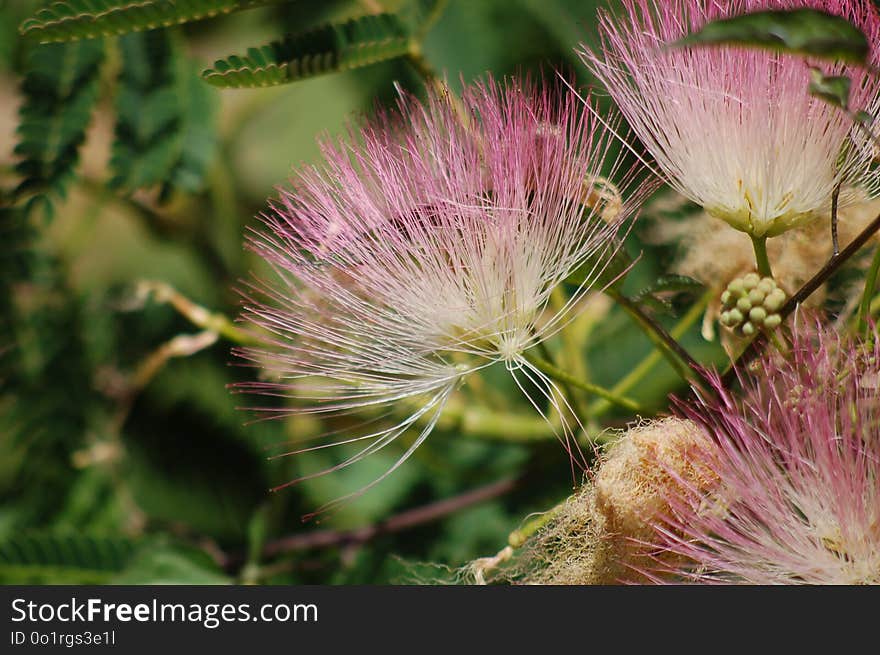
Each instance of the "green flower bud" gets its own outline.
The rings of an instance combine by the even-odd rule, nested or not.
[[[767,311],[762,307],[755,307],[750,310],[749,315],[750,321],[756,324],[763,324],[763,323],[767,317]]]
[[[757,288],[749,292],[748,297],[750,301],[753,305],[760,305],[764,300],[766,294]]]
[[[786,294],[782,290],[777,288],[765,298],[763,305],[768,311],[773,312],[779,311],[785,303],[786,299]]]
[[[774,329],[780,325],[782,321],[780,314],[770,314],[764,321],[764,327],[768,329]]]
[[[750,291],[758,286],[761,280],[758,274],[754,273],[750,273],[743,278],[743,285],[746,291]]]
[[[736,305],[737,309],[745,314],[752,308],[752,304],[748,298],[749,297],[742,297],[737,301]]]
[[[746,336],[751,336],[755,333],[755,329],[754,325],[750,322],[745,322],[747,323],[743,324],[741,329],[743,334]]]
[[[727,289],[730,293],[736,296],[742,295],[745,291],[745,287],[741,278],[736,278],[730,282]]]

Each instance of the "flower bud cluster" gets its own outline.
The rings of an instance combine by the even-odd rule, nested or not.
[[[745,336],[752,336],[760,329],[773,330],[781,324],[782,318],[779,313],[786,301],[786,294],[771,277],[761,278],[757,273],[751,273],[741,278],[736,278],[730,282],[721,297],[722,307],[720,320],[723,325]]]

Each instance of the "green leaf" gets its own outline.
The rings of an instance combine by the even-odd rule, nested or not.
[[[89,429],[89,421],[101,418],[102,397],[82,381],[92,379],[93,371],[87,357],[87,345],[82,336],[84,330],[94,330],[94,315],[103,313],[96,308],[94,312],[61,278],[61,267],[56,260],[27,243],[25,277],[12,278],[5,297],[0,293],[3,305],[0,315],[0,342],[11,345],[2,349],[0,390],[0,496],[16,498],[11,505],[21,513],[16,526],[44,527],[56,520],[64,510],[80,472],[70,464],[75,452],[86,446],[87,434],[98,432],[97,427]],[[77,523],[77,529],[85,529],[84,523]],[[28,398],[39,398],[39,402],[28,402]]]
[[[45,43],[66,41],[116,35],[165,27],[234,12],[253,7],[279,3],[286,0],[66,0],[54,2],[20,25],[19,33]]]
[[[0,343],[13,344],[15,339],[6,334],[12,314],[13,288],[15,283],[30,276],[32,272],[33,256],[31,249],[31,243],[34,237],[35,226],[29,222],[25,213],[21,208],[12,207],[10,202],[0,196]],[[0,363],[7,354],[4,348],[0,348]],[[0,372],[0,387],[4,378]]]
[[[179,140],[177,146],[178,155],[167,182],[176,189],[191,193],[202,189],[209,166],[217,150],[217,141],[215,125],[217,98],[216,91],[206,86],[201,78],[200,68],[187,60],[177,79],[178,100],[181,110],[181,125],[177,135]],[[164,191],[167,196],[167,184]]]
[[[128,538],[100,536],[74,533],[37,532],[30,534],[22,534],[0,541],[0,580],[5,584],[34,584],[43,582],[92,584],[104,582],[124,569],[135,551],[135,543]]]
[[[176,411],[132,416],[132,425],[125,437],[126,454],[125,473],[127,486],[139,508],[155,523],[185,524],[191,527],[195,532],[222,540],[239,540],[244,538],[249,520],[258,505],[264,501],[268,493],[268,486],[263,475],[264,457],[255,456],[220,424],[192,413],[185,407],[177,406]],[[200,425],[210,425],[208,429],[199,432]],[[141,399],[149,407],[149,395]]]
[[[189,584],[208,585],[229,584],[233,581],[223,574],[204,552],[193,548],[167,545],[160,542],[141,548],[124,571],[112,579],[112,584],[146,585]]]
[[[647,295],[639,299],[638,304],[644,308],[646,308],[656,314],[671,316],[675,316],[675,309],[672,302],[668,299],[651,295]]]
[[[403,22],[396,15],[379,14],[360,17],[341,24],[331,24],[303,33],[292,35],[262,47],[249,49],[246,56],[232,56],[215,62],[214,67],[203,72],[203,78],[215,86],[227,88],[240,88],[278,85],[323,74],[357,68],[406,55],[411,49],[410,35]]]
[[[43,531],[19,535],[0,541],[0,582],[7,584],[108,584],[227,584],[231,582],[204,552],[188,546],[169,544],[165,538],[137,541],[124,537],[76,533]]]
[[[831,105],[839,107],[843,109],[848,109],[851,85],[851,79],[846,76],[826,76],[819,68],[811,67],[810,71],[811,77],[809,88],[809,93],[814,96],[819,98]]]
[[[19,141],[14,152],[22,158],[15,168],[23,179],[16,191],[19,198],[30,197],[30,205],[43,200],[50,209],[49,194],[53,193],[63,197],[67,184],[72,176],[99,91],[99,75],[105,49],[100,41],[69,44],[55,44],[35,47],[30,50],[22,90],[25,100],[20,112]]]
[[[865,63],[869,52],[869,44],[864,34],[846,19],[817,10],[806,9],[760,11],[710,22],[701,29],[673,43],[672,47],[725,44],[761,47],[777,51],[800,54],[855,63]]]
[[[389,516],[395,507],[400,505],[413,490],[419,478],[419,466],[414,459],[382,482],[383,494],[364,494],[333,508],[333,525],[342,528],[354,528]],[[301,488],[301,492],[307,499],[307,506],[311,510],[333,502],[372,483],[394,465],[399,454],[376,453],[353,466],[314,478]],[[296,463],[303,471],[316,472],[324,470],[357,452],[350,444],[339,448],[296,454]]]
[[[115,174],[110,185],[129,191],[161,185],[164,198],[175,188],[190,192],[199,191],[215,149],[213,92],[203,84],[191,63],[181,55],[173,33],[166,29],[138,34],[130,34],[120,38],[120,49],[123,63],[119,79],[119,90],[116,103],[118,117],[111,164]]]

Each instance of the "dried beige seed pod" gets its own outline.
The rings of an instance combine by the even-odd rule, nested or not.
[[[647,555],[652,537],[651,521],[668,510],[665,499],[670,488],[683,483],[709,489],[717,482],[700,464],[695,456],[706,444],[705,434],[692,422],[676,418],[666,418],[633,427],[624,434],[604,458],[593,480],[567,501],[541,531],[528,543],[510,575],[514,580],[532,584],[612,584],[639,578],[635,571],[641,558]]]

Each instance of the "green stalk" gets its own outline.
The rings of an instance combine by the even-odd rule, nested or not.
[[[189,299],[166,283],[159,281],[144,280],[138,284],[138,295],[145,298],[151,294],[156,302],[169,304],[180,314],[196,326],[202,329],[216,334],[233,343],[245,346],[258,344],[259,340],[254,336],[237,327],[233,321],[223,314],[218,312],[213,312]]]
[[[522,547],[528,540],[554,519],[565,506],[569,499],[567,498],[550,509],[527,521],[519,528],[510,533],[508,537],[508,545],[515,549]]]
[[[758,271],[762,277],[773,277],[772,271],[767,252],[766,246],[767,238],[766,236],[760,237],[751,236],[754,249]]]
[[[634,400],[617,395],[602,387],[579,379],[560,369],[551,363],[531,353],[526,353],[522,356],[532,365],[539,370],[560,382],[602,397],[610,402],[635,412],[641,411],[641,407]]]
[[[458,395],[454,395],[447,403],[436,425],[438,431],[457,434],[464,438],[511,443],[529,444],[550,441],[558,438],[560,426],[558,422],[541,416],[533,411],[529,413],[510,410],[495,410]],[[578,438],[578,442],[582,447],[602,443],[608,439],[602,432],[585,429]],[[418,397],[400,400],[400,415],[405,415],[422,407]],[[430,419],[423,415],[418,421],[418,425],[425,426]]]
[[[581,396],[575,392],[575,388],[569,382],[560,380],[563,393],[568,402],[571,409],[579,418],[586,418],[586,406],[585,402]],[[556,371],[563,371],[565,370],[559,367],[554,356],[549,350],[545,342],[539,341],[536,347],[542,356],[537,358],[545,362]],[[576,375],[572,374],[565,371],[566,375],[572,379],[583,379]],[[584,391],[579,386],[577,390]]]
[[[582,349],[596,324],[595,319],[586,312],[578,314],[575,310],[576,317],[566,329],[561,330],[559,334],[561,342],[561,360],[564,368],[568,370],[577,377],[585,380],[589,378],[586,358],[582,356]],[[551,302],[555,313],[561,313],[569,300],[562,291],[562,286],[558,286],[551,292]]]
[[[785,355],[788,351],[788,349],[784,343],[780,339],[778,334],[776,330],[769,331],[768,338],[770,341],[776,348],[779,353]]]

